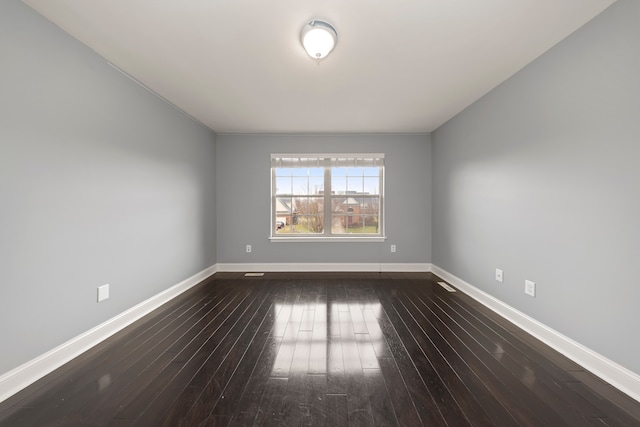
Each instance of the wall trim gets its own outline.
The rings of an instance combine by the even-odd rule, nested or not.
[[[432,272],[453,285],[468,295],[554,349],[572,360],[640,403],[640,376],[624,367],[547,326],[499,300],[436,265],[432,265]]]
[[[85,332],[41,355],[0,376],[0,403],[101,342],[187,290],[214,274],[217,270],[217,266],[213,265],[199,272],[179,283],[159,293]]]
[[[222,272],[431,272],[431,263],[219,263],[217,266],[217,271]]]

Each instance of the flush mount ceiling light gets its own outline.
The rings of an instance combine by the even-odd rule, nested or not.
[[[312,20],[305,25],[301,31],[301,41],[303,46],[309,55],[310,56],[315,59],[321,59],[327,56],[333,49],[337,42],[337,33],[333,26],[324,21],[316,20]]]

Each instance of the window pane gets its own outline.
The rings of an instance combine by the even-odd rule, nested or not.
[[[364,224],[363,217],[359,215],[355,215],[348,218],[349,220],[347,224],[346,232],[349,233],[357,233],[361,234],[364,233]]]
[[[346,234],[347,217],[343,215],[333,215],[332,218],[332,233],[335,234]]]
[[[306,230],[305,233],[324,233],[324,222],[321,216],[315,215],[310,215],[305,217],[304,216],[304,221],[301,221],[302,225],[306,226]]]
[[[293,232],[293,226],[291,223],[287,224],[283,221],[276,221],[276,234],[281,235],[292,234]]]
[[[346,177],[342,176],[332,176],[331,181],[331,190],[332,194],[343,194],[345,193],[347,189],[347,184],[346,186],[347,181]]]
[[[294,177],[292,178],[293,184],[293,193],[291,194],[304,194],[304,195],[308,194],[308,178],[306,177]]]
[[[337,213],[347,212],[346,200],[346,197],[332,197],[332,212]]]
[[[364,197],[363,202],[361,210],[363,214],[373,214],[378,215],[380,211],[379,206],[379,198],[375,197]]]
[[[310,168],[308,169],[309,173],[309,176],[314,177],[324,177],[324,168]]]
[[[276,176],[291,176],[292,174],[292,169],[288,168],[277,168],[275,169],[276,173]]]
[[[378,216],[370,215],[360,215],[348,214],[346,215],[333,215],[332,224],[332,234],[379,234]]]
[[[348,214],[346,215],[334,215],[332,223],[332,233],[336,234],[355,233],[364,233],[364,217],[360,215]]]
[[[294,212],[298,213],[299,214],[307,214],[308,212],[308,198],[304,197],[297,197],[293,198],[293,206]]]
[[[320,197],[313,197],[309,198],[309,213],[316,214],[320,214],[325,211],[324,210],[324,198]]]
[[[365,167],[367,168],[363,168],[363,175],[367,177],[379,177],[380,175],[380,169],[377,167]]]
[[[322,222],[322,218],[317,216],[313,216],[301,215],[295,212],[290,217],[289,222],[282,228],[276,231],[276,235],[315,234],[323,232]]]
[[[276,216],[290,215],[292,211],[292,201],[291,197],[276,197]]]
[[[376,234],[380,232],[379,227],[379,217],[376,215],[367,215],[369,216],[364,216],[364,218],[365,232],[370,233],[374,233]]]
[[[363,183],[363,178],[361,177],[348,177],[347,180],[347,191],[350,193],[356,192],[361,194],[364,190]]]
[[[359,197],[347,197],[345,201],[342,205],[346,207],[346,212],[354,214],[360,214],[363,202],[363,198]]]
[[[351,167],[347,168],[347,175],[351,177],[358,176],[363,176],[363,168],[357,167]]]
[[[292,194],[291,182],[291,178],[287,177],[276,177],[276,194]]]
[[[371,194],[379,195],[380,194],[379,189],[379,185],[380,181],[379,178],[365,177],[364,179],[363,177],[364,185],[364,193]]]
[[[323,194],[324,186],[324,178],[323,176],[319,177],[315,176],[313,176],[309,178],[309,194]]]
[[[306,168],[293,168],[292,171],[293,176],[308,176],[308,169]]]
[[[331,174],[333,177],[342,176],[342,177],[346,176],[347,172],[347,168],[343,167],[335,167],[331,169]]]
[[[304,218],[300,218],[295,226],[295,233],[298,234],[309,234],[307,222]]]

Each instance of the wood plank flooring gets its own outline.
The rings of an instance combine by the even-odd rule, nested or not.
[[[337,426],[585,426],[640,426],[640,405],[460,292],[448,293],[436,283],[439,279],[430,273],[268,273],[261,277],[245,277],[239,273],[218,273],[29,387],[0,404],[0,426],[298,426],[302,425]]]

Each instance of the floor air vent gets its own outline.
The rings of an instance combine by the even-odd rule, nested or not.
[[[254,273],[248,272],[250,273],[245,273],[244,277],[259,277],[264,276],[264,273],[258,272],[252,272]]]
[[[449,292],[456,292],[456,290],[452,287],[446,283],[444,282],[438,282],[439,285]]]

